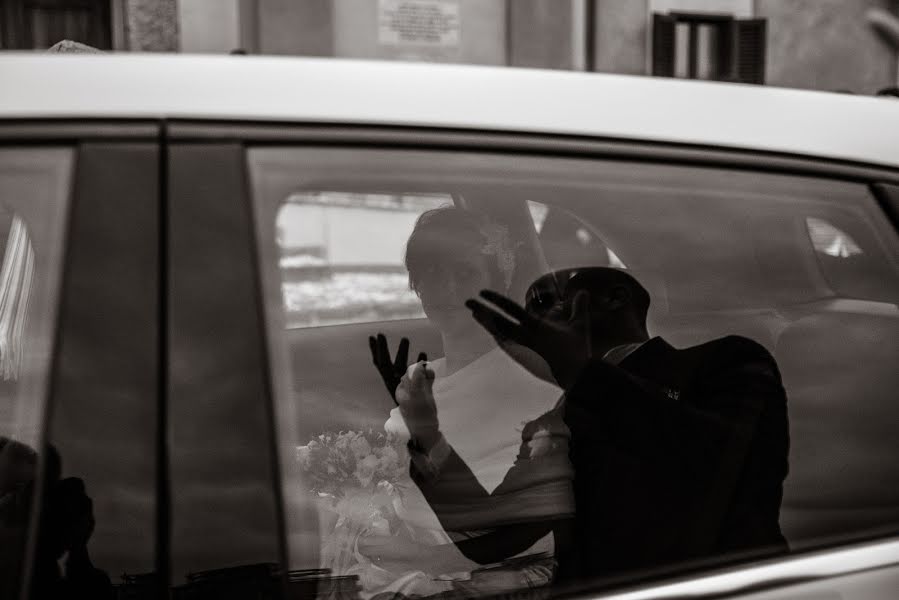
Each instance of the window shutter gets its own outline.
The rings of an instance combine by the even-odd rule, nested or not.
[[[735,47],[734,58],[734,81],[745,83],[763,84],[765,79],[766,45],[766,38],[767,28],[765,19],[733,20],[733,38]]]
[[[652,23],[652,76],[660,76],[673,77],[675,73],[675,31],[676,21],[674,17],[659,13],[654,13]]]

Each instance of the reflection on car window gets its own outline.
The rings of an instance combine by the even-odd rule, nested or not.
[[[249,153],[268,309],[284,460],[285,502],[318,517],[291,524],[291,568],[324,569],[321,579],[356,582],[361,594],[478,596],[531,588],[591,586],[608,579],[682,570],[685,564],[756,559],[889,532],[899,523],[895,454],[899,437],[893,395],[899,351],[899,300],[896,238],[863,185],[781,175],[567,158],[383,150],[258,148]],[[365,247],[376,257],[375,236],[389,236],[404,258],[377,279],[403,277],[414,295],[387,302],[417,302],[425,318],[390,321],[390,310],[328,328],[286,329],[276,326],[318,311],[312,299],[292,305],[283,300],[284,207],[316,205],[295,195],[308,180],[319,189],[347,189],[403,198],[431,194],[465,201],[417,212],[403,231],[366,217]],[[316,250],[315,258],[358,252],[358,238],[345,237],[340,249]],[[340,306],[341,292],[318,287],[318,304]],[[325,263],[307,260],[302,269],[322,268]]]
[[[402,263],[404,243],[410,232],[415,219],[422,211],[452,202],[448,196],[417,196],[328,192],[305,192],[291,195],[278,214],[277,227],[285,311],[288,327],[299,327],[422,317],[421,307],[409,285]]]
[[[838,229],[828,222],[818,218],[810,217],[805,220],[815,250],[828,256],[840,258],[848,258],[862,253],[861,247],[845,232]]]
[[[44,488],[49,489],[54,482],[53,455],[39,456],[50,359],[49,347],[55,322],[55,305],[60,274],[62,219],[66,206],[72,165],[71,151],[63,149],[0,149],[0,251],[3,255],[0,270],[0,539],[0,597],[16,597],[21,580],[26,539],[37,483],[39,460],[44,462]],[[33,568],[38,572],[56,557],[48,556],[44,543],[37,548]],[[46,514],[54,514],[48,500],[44,500]],[[67,488],[58,496],[72,498],[71,490]]]
[[[899,293],[899,282],[893,277],[889,259],[878,245],[866,233],[867,226],[857,218],[841,213],[835,213],[828,219],[818,216],[806,218],[809,238],[815,251],[815,257],[822,275],[837,296],[857,299],[892,302]]]
[[[18,379],[22,365],[23,339],[29,301],[34,273],[34,252],[28,232],[27,227],[20,217],[13,215],[7,231],[6,247],[0,272],[0,375],[5,381]]]
[[[618,256],[600,238],[596,232],[569,212],[557,206],[552,207],[535,201],[528,201],[528,207],[544,253],[550,266],[555,269],[568,268],[576,266],[598,266],[602,264],[617,268],[627,268]]]

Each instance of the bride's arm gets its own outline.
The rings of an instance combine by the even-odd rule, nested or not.
[[[554,522],[535,522],[508,525],[500,527],[485,535],[456,542],[452,544],[467,558],[482,565],[500,562],[525,551],[553,530]]]

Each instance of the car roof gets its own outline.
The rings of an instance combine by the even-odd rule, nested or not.
[[[407,126],[568,135],[715,146],[793,154],[899,167],[899,100],[759,86],[645,77],[516,68],[286,57],[166,54],[72,54],[4,53],[0,55],[0,119],[59,118],[168,118]]]

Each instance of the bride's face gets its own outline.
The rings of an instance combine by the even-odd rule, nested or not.
[[[469,310],[463,306],[466,300],[477,297],[482,289],[495,287],[489,265],[489,257],[481,253],[479,249],[455,245],[449,245],[434,256],[434,260],[418,275],[416,286],[419,293],[424,311],[430,321],[445,333],[458,332],[476,325]]]

